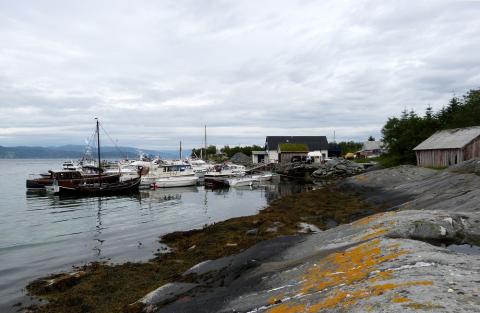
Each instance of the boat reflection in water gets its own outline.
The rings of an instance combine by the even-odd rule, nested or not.
[[[153,190],[141,190],[139,194],[139,199],[142,200],[148,199],[158,201],[160,202],[174,200],[179,200],[182,198],[182,194],[189,193],[198,193],[199,191],[197,186],[190,186],[186,187],[181,187],[165,188],[160,188]]]
[[[281,183],[267,184],[261,185],[265,190],[265,197],[268,205],[273,201],[278,199],[282,197],[297,193],[308,191],[315,189],[318,186],[311,184],[302,184],[298,182],[292,181],[282,181]]]

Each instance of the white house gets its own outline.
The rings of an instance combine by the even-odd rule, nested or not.
[[[370,157],[377,157],[384,153],[384,145],[382,141],[365,141],[363,144],[362,150],[357,153],[358,156],[363,157],[369,158]]]
[[[261,153],[266,163],[278,163],[279,159],[279,145],[283,143],[298,144],[303,144],[307,145],[308,149],[308,155],[316,162],[320,162],[326,158],[328,158],[328,142],[326,136],[267,136],[265,144],[265,153],[258,152],[258,156]],[[254,162],[260,158],[257,156],[256,159],[252,156]]]
[[[268,163],[268,153],[265,151],[252,151],[252,162],[253,164],[264,163]]]

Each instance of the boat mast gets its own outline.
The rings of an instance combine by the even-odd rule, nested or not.
[[[205,160],[209,159],[207,157],[207,140],[206,125],[204,127],[204,140],[205,148],[204,146],[205,152]]]
[[[98,159],[99,177],[99,182],[101,186],[101,161],[100,148],[100,144],[99,127],[99,123],[98,118],[94,118],[96,119],[96,124],[97,142],[97,153]]]
[[[179,156],[180,158],[178,159],[182,160],[182,142],[180,141]]]

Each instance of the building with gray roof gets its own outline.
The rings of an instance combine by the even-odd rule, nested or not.
[[[413,149],[415,151],[417,160],[417,165],[428,167],[444,167],[460,163],[470,159],[480,157],[480,126],[476,126],[472,127],[442,130],[435,133]]]

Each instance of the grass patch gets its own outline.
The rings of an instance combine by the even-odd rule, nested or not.
[[[139,308],[130,305],[151,291],[168,282],[181,280],[181,274],[194,265],[200,262],[238,253],[260,241],[297,233],[297,223],[302,222],[313,224],[322,229],[326,229],[328,224],[333,220],[339,223],[347,223],[380,211],[361,201],[353,195],[338,191],[333,185],[326,188],[287,196],[275,201],[256,215],[236,218],[213,224],[201,229],[182,232],[176,232],[163,236],[161,241],[173,248],[171,253],[158,255],[150,261],[142,263],[128,263],[117,265],[94,263],[75,269],[82,274],[71,280],[69,275],[63,275],[66,280],[52,284],[50,279],[59,279],[59,275],[52,276],[34,281],[27,286],[28,293],[48,302],[44,305],[29,307],[34,312],[50,313],[69,312],[73,313],[94,312],[100,313],[113,312],[138,312]],[[252,229],[258,229],[257,234],[252,236],[245,233]]]

